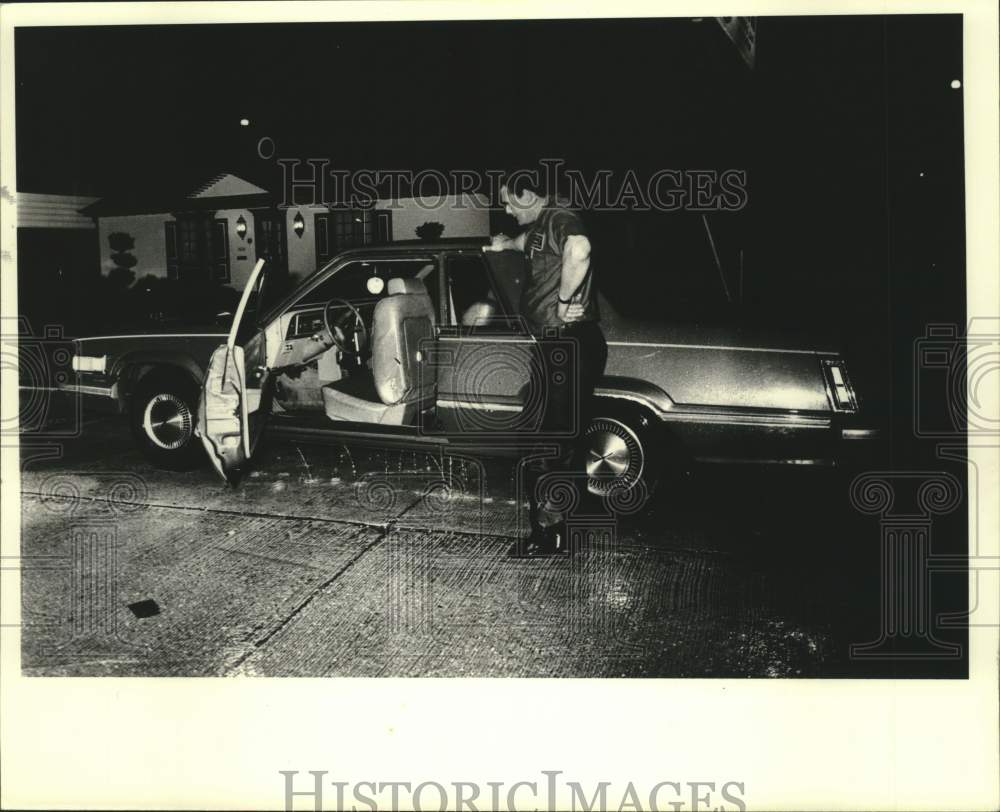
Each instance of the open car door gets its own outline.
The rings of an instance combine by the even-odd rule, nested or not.
[[[262,258],[256,264],[242,294],[226,343],[221,345],[213,352],[205,377],[198,409],[197,432],[214,467],[227,482],[235,484],[246,467],[258,440],[270,411],[271,379],[266,363],[265,332],[255,327],[241,343],[241,324],[246,316],[250,298],[256,292],[260,296],[264,280]]]

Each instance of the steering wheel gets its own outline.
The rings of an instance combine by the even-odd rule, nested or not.
[[[369,336],[368,330],[360,313],[355,306],[345,299],[333,298],[325,305],[323,313],[324,324],[335,345],[341,352],[359,355],[363,355],[368,346]],[[334,318],[333,313],[335,306],[344,308],[345,312]]]

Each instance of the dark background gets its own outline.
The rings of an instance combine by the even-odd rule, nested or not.
[[[581,170],[746,169],[749,201],[744,211],[708,217],[734,301],[727,304],[699,214],[591,214],[596,269],[614,267],[617,294],[627,307],[655,303],[648,317],[752,324],[824,332],[848,351],[856,382],[895,437],[897,459],[934,454],[912,439],[913,345],[928,323],[965,321],[962,92],[949,86],[963,75],[960,15],[758,18],[756,64],[751,71],[713,18],[665,20],[55,28],[19,29],[16,36],[18,190],[114,196],[198,182],[225,170],[280,189],[278,166],[256,156],[257,139],[270,136],[280,158],[327,158],[338,168],[486,170],[554,156]],[[42,322],[58,316],[83,332],[89,281],[97,258],[67,283],[73,313],[58,312],[59,295],[42,269],[21,268],[21,307]]]

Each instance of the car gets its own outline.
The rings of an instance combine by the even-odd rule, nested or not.
[[[295,441],[523,456],[545,439],[538,422],[543,391],[532,391],[530,369],[537,361],[535,342],[518,313],[519,292],[529,271],[522,253],[484,251],[481,239],[368,246],[345,251],[279,298],[270,294],[263,260],[252,271],[229,329],[77,338],[70,388],[128,415],[135,439],[157,466],[179,470],[203,463],[205,453],[222,478],[235,483],[246,472],[263,431]],[[594,417],[585,429],[587,487],[596,494],[642,486],[651,491],[657,482],[697,464],[751,463],[837,466],[877,440],[879,431],[867,422],[843,357],[833,347],[795,344],[778,334],[630,319],[601,294],[600,307],[609,350],[605,375],[596,390]]]

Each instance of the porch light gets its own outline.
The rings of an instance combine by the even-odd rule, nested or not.
[[[235,229],[238,236],[242,239],[244,239],[247,232],[247,222],[241,214],[237,220]]]
[[[293,230],[300,239],[305,231],[305,222],[300,212],[297,212],[293,220]]]

